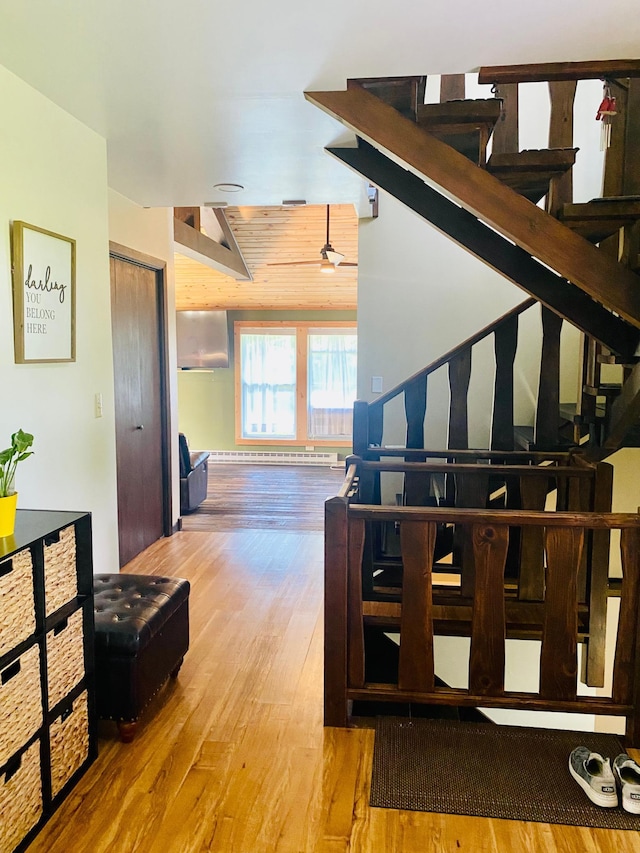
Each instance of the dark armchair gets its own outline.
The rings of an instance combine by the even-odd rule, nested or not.
[[[179,433],[180,475],[180,510],[181,514],[189,513],[198,508],[207,495],[208,459],[210,454],[206,451],[190,452],[186,438],[183,433]]]

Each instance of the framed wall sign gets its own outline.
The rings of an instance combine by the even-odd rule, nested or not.
[[[75,240],[45,230],[17,220],[12,227],[12,245],[15,363],[75,361]]]

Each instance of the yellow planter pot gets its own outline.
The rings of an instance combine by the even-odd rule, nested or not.
[[[18,494],[16,492],[6,497],[0,497],[0,538],[8,537],[13,535],[15,527],[17,500]]]

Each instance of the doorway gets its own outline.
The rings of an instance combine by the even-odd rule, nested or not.
[[[120,568],[156,540],[171,533],[172,508],[171,503],[170,450],[168,407],[166,337],[166,266],[164,262],[114,244],[110,244],[111,297],[114,374],[119,550]]]

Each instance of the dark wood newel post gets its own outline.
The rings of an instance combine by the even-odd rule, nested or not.
[[[357,400],[354,402],[353,417],[353,436],[352,443],[354,455],[362,457],[369,446],[368,426],[369,416],[369,404],[365,401]]]
[[[348,503],[346,498],[336,497],[325,502],[325,572],[324,623],[325,627],[324,644],[324,726],[346,727],[348,714],[346,693],[347,689],[347,615],[348,599],[347,594],[348,572],[347,513]]]

